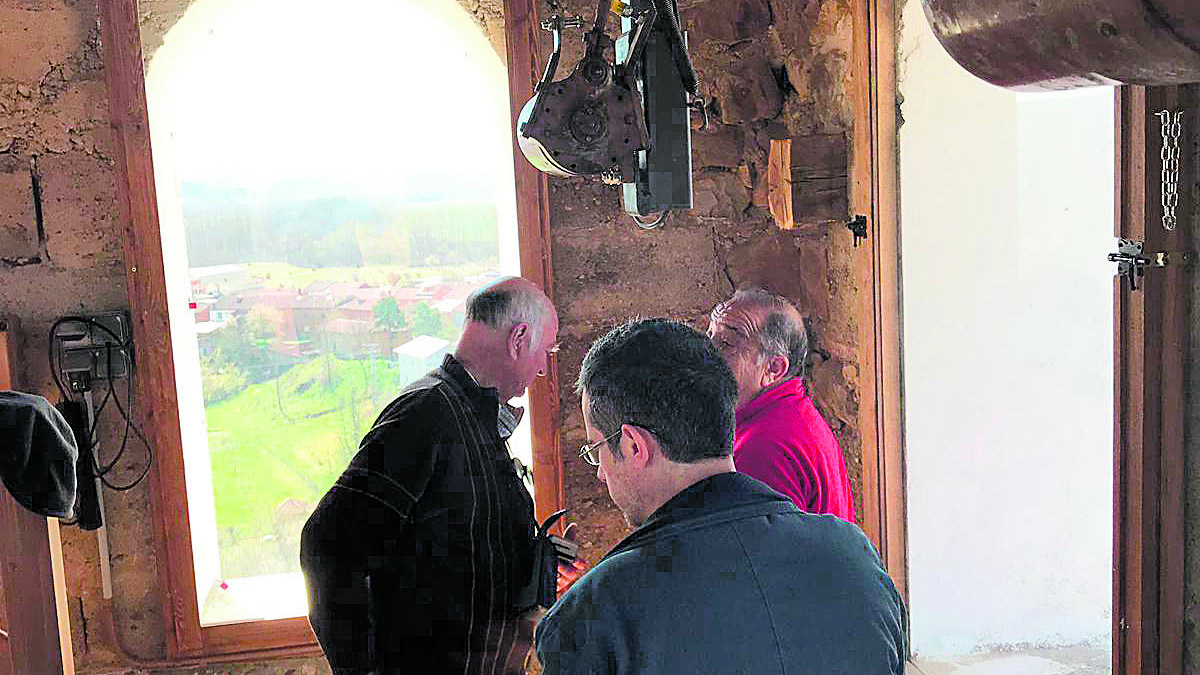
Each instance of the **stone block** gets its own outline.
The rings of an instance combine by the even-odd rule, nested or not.
[[[6,79],[29,83],[37,83],[48,73],[53,65],[65,62],[80,46],[86,37],[86,30],[79,22],[80,14],[76,11],[50,9],[38,10],[0,5],[0,22],[6,37],[0,43],[0,76]]]
[[[791,54],[786,60],[786,70],[789,81],[796,90],[795,97],[800,100],[807,101],[814,110],[807,112],[826,126],[841,127],[849,123],[849,119],[843,109],[851,101],[850,74],[850,60],[847,52],[832,50],[812,53]]]
[[[111,168],[82,152],[76,151],[61,155],[44,156],[38,166],[42,179],[43,210],[49,257],[58,266],[69,268],[87,268],[110,265],[122,260],[122,239],[117,228],[117,213],[114,172]]]
[[[730,274],[738,286],[759,286],[794,300],[802,314],[823,318],[829,315],[829,270],[822,240],[803,242],[786,235],[758,236],[732,249],[727,257]]]
[[[730,44],[762,35],[771,24],[771,9],[766,0],[715,0],[684,10],[681,14],[681,19],[688,34],[689,44],[695,44],[711,41]]]
[[[795,47],[811,44],[823,5],[828,4],[837,4],[837,0],[770,0],[774,26],[783,44]],[[845,13],[849,14],[848,6]]]
[[[671,227],[643,232],[630,222],[618,228],[569,231],[555,236],[553,243],[555,272],[555,298],[564,332],[588,343],[609,327],[636,316],[664,316],[688,319],[701,308],[707,309],[724,290],[720,284],[720,271],[711,234],[705,229]]]
[[[716,76],[716,94],[721,112],[722,121],[727,124],[737,124],[773,118],[780,112],[783,102],[783,95],[767,60],[761,57],[739,59],[727,73],[721,73]]]
[[[698,177],[694,183],[692,216],[733,218],[743,212],[750,203],[750,195],[738,174],[727,172],[711,172]]]
[[[853,390],[845,379],[843,373],[843,364],[835,360],[824,360],[819,357],[810,361],[810,371],[808,380],[811,384],[814,401],[820,401],[822,408],[844,423],[854,425],[857,421],[858,406]]]
[[[26,260],[36,257],[39,251],[31,177],[28,171],[17,171],[9,173],[0,173],[0,260],[15,261]]]
[[[695,169],[714,168],[734,169],[743,163],[744,149],[743,133],[741,128],[718,124],[714,132],[697,133],[692,136],[693,150],[693,165]]]

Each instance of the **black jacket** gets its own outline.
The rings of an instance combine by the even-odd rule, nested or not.
[[[504,673],[521,664],[528,649],[528,634],[522,641],[517,592],[531,579],[534,524],[533,503],[496,428],[499,405],[495,389],[481,389],[453,357],[447,356],[442,366],[407,387],[381,414],[350,464],[316,508],[302,532],[301,561],[309,593],[310,622],[335,673]]]
[[[868,539],[858,527],[832,516],[803,513],[786,498],[756,480],[737,473],[723,473],[701,481],[673,497],[569,590],[537,628],[537,651],[546,675],[693,675],[697,673],[771,675],[902,675],[906,656],[906,618],[902,602]]]

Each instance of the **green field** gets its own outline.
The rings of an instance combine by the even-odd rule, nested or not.
[[[277,509],[289,498],[313,507],[332,484],[356,451],[358,443],[382,408],[410,381],[423,373],[403,372],[395,363],[383,360],[349,361],[325,355],[309,363],[297,365],[275,379],[251,385],[238,395],[206,407],[210,453],[223,576],[227,578],[298,570],[298,534],[308,511],[298,514]]]

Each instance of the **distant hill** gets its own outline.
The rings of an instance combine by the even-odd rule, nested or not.
[[[420,267],[469,263],[488,264],[498,259],[497,213],[494,203],[486,201],[405,201],[391,198],[318,194],[307,197],[278,191],[265,194],[238,187],[186,183],[181,191],[190,267],[247,262],[282,262],[304,267],[352,267],[367,264],[385,264]]]

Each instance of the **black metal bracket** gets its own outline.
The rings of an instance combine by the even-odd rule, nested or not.
[[[856,214],[853,219],[844,223],[854,236],[854,248],[859,245],[860,240],[865,240],[868,236],[868,219],[866,215]]]

